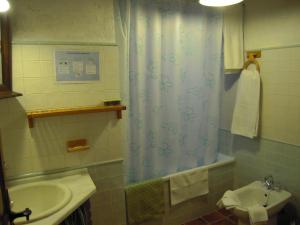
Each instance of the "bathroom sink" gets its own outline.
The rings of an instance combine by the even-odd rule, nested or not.
[[[63,208],[71,200],[72,194],[68,187],[60,183],[56,182],[33,182],[35,183],[23,184],[19,185],[9,188],[9,193],[11,204],[12,211],[17,212],[23,211],[25,208],[29,208],[32,212],[29,221],[26,221],[26,218],[18,218],[15,220],[15,224],[22,224],[42,219],[53,214]]]

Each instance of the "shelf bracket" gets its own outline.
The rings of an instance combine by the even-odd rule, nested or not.
[[[122,111],[120,110],[115,112],[117,113],[117,117],[118,119],[122,119]]]
[[[28,119],[28,122],[29,128],[33,128],[34,126],[34,119],[31,117],[26,118]]]

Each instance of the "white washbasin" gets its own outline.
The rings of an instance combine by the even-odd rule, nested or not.
[[[31,216],[29,221],[26,221],[26,218],[19,218],[15,220],[15,224],[22,224],[31,222],[42,219],[53,214],[58,211],[66,205],[71,200],[72,194],[68,187],[60,183],[56,182],[33,182],[33,183],[17,185],[9,188],[9,195],[12,202],[12,211],[17,212],[23,211],[25,208],[29,208],[32,212]]]

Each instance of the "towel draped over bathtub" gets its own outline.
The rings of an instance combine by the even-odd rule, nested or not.
[[[163,179],[155,179],[140,183],[131,185],[126,188],[126,196],[127,214],[127,218],[128,224],[132,225],[139,224],[146,221],[151,220],[159,219],[163,216],[165,211],[165,207],[164,202],[165,202],[164,195],[164,183]]]
[[[171,205],[175,205],[190,199],[203,195],[207,194],[209,192],[208,185],[208,169],[205,169],[201,168],[199,169],[194,169],[187,171],[181,172],[170,176],[170,189]]]

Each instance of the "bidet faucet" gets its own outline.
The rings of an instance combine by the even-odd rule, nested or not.
[[[274,187],[274,180],[272,175],[269,175],[264,178],[264,183],[268,190],[272,190]]]

